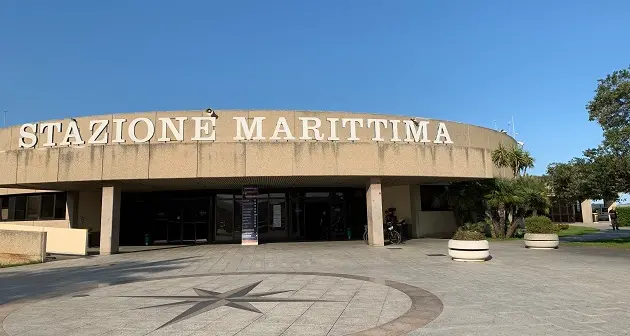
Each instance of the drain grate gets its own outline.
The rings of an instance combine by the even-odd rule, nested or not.
[[[443,256],[447,256],[444,254],[425,254],[428,256],[432,257]]]

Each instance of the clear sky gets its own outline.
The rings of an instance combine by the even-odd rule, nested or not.
[[[585,106],[592,97],[598,78],[630,64],[630,1],[594,0],[519,1],[489,0],[329,0],[307,1],[293,0],[167,1],[149,0],[73,1],[38,1],[0,0],[0,110],[8,110],[8,124],[77,116],[136,111],[215,108],[258,109],[312,109],[401,114],[465,122],[493,128],[495,120],[500,128],[506,128],[513,115],[517,136],[538,160],[534,173],[543,173],[549,162],[567,160],[600,143],[601,131],[597,124],[589,122]]]

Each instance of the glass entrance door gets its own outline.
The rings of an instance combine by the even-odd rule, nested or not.
[[[280,241],[288,239],[287,212],[287,202],[285,193],[270,193],[268,194],[261,194],[258,198],[258,224],[259,240],[263,242]]]
[[[154,235],[156,242],[177,243],[188,243],[208,241],[208,235],[210,200],[206,197],[200,198],[175,198],[165,199],[157,203],[158,207],[155,224]]]

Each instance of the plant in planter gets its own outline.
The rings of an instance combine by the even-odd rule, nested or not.
[[[558,225],[554,224],[548,217],[542,216],[535,216],[533,217],[529,217],[525,219],[525,223],[526,233],[524,237],[525,245],[527,248],[536,249],[554,249],[559,247],[559,238],[557,233],[559,229]]]
[[[485,227],[485,223],[479,223],[475,224],[467,224],[457,230],[452,239],[448,241],[449,255],[454,261],[485,261],[490,257],[489,250],[489,243],[485,238],[485,234],[481,232]]]

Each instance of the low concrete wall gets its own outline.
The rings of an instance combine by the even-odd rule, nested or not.
[[[7,230],[0,228],[0,261],[5,258],[10,259],[8,263],[13,263],[12,260],[21,259],[24,261],[34,262],[43,262],[46,255],[46,247],[47,233],[40,231]]]
[[[416,223],[417,237],[444,238],[451,238],[457,228],[454,213],[451,211],[418,211],[416,218],[417,222]]]
[[[37,226],[0,224],[0,230],[30,231],[31,232],[42,232],[46,233],[46,243],[45,245],[47,253],[52,253],[76,255],[87,255],[87,229],[77,229],[61,228]]]
[[[41,227],[66,228],[70,228],[70,224],[68,219],[63,219],[59,220],[49,220],[27,221],[3,221],[2,224],[24,226]]]

